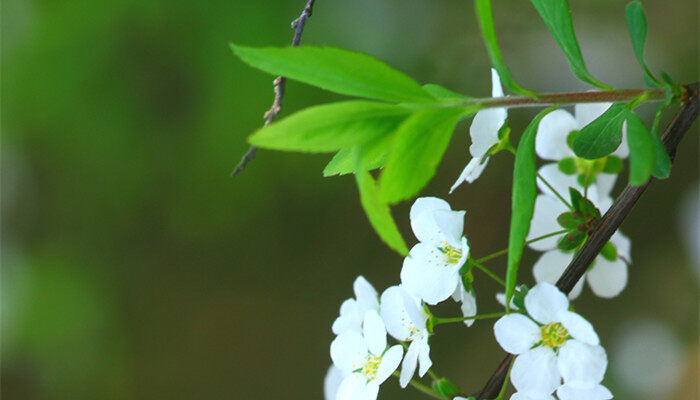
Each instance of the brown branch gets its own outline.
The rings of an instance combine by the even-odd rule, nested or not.
[[[282,103],[285,91],[286,77],[279,76],[273,82],[275,95],[272,106],[264,115],[265,121],[264,126],[270,125],[274,120],[281,110]],[[291,28],[295,30],[291,46],[295,47],[299,45],[306,21],[312,14],[314,4],[315,0],[308,0],[300,16],[291,23]],[[255,157],[257,150],[257,146],[251,145],[248,151],[242,157],[239,163],[231,174],[234,177],[244,170],[248,163]]]
[[[618,228],[649,185],[653,179],[640,186],[627,186],[602,218],[599,224],[576,255],[555,285],[563,292],[568,294],[585,273],[588,267]],[[680,141],[696,119],[700,108],[700,98],[698,94],[698,83],[685,86],[687,95],[684,100],[683,105],[667,128],[662,138],[666,150],[673,162]],[[498,396],[513,358],[512,354],[507,354],[501,363],[480,393],[475,396],[477,400],[493,399]]]

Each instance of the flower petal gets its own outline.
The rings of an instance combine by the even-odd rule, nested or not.
[[[541,167],[538,172],[561,196],[567,199],[570,187],[574,188],[583,194],[584,190],[583,187],[578,183],[576,175],[567,175],[560,171],[557,164],[553,163],[551,164],[547,164]],[[556,198],[556,194],[544,183],[542,179],[538,178],[537,183],[539,189],[543,193]]]
[[[627,265],[622,259],[618,258],[614,261],[610,261],[601,256],[597,256],[592,267],[587,273],[587,279],[592,291],[599,297],[610,298],[617,296],[625,287],[627,283],[628,277]]]
[[[340,334],[336,337],[331,344],[330,349],[330,355],[334,365],[345,373],[349,373],[361,367],[364,361],[368,351],[365,341],[360,333],[351,331]]]
[[[360,373],[351,373],[344,378],[339,387],[335,399],[338,400],[355,400],[362,397],[367,385],[366,379]]]
[[[452,264],[446,261],[444,254],[437,249],[424,243],[418,243],[411,250],[408,257],[404,259],[403,267],[401,273],[401,281],[405,288],[410,293],[420,298],[429,304],[433,305],[448,298],[454,291],[459,281],[459,269],[463,263]]]
[[[407,314],[404,303],[403,289],[399,286],[393,286],[388,288],[382,293],[381,300],[381,316],[385,324],[387,332],[393,337],[401,341],[409,341],[412,333],[412,327],[415,327]]]
[[[420,365],[419,374],[420,377],[423,377],[428,370],[432,365],[432,362],[430,358],[430,347],[428,341],[428,334],[427,330],[423,332],[423,336],[420,341],[419,360]]]
[[[500,318],[494,325],[494,333],[497,341],[503,349],[512,354],[521,354],[529,350],[536,344],[539,339],[540,329],[531,319],[521,314],[515,313],[511,313]]]
[[[507,112],[505,108],[491,108],[479,111],[474,117],[470,129],[470,134],[472,143],[469,149],[470,153],[473,157],[483,157],[491,147],[499,142],[498,132],[505,122],[507,116]]]
[[[401,292],[403,300],[403,304],[407,315],[408,315],[410,323],[417,329],[425,329],[426,320],[428,319],[428,316],[422,308],[421,309],[420,299],[415,297],[412,295],[401,286]]]
[[[442,199],[435,197],[422,197],[417,199],[411,207],[409,217],[411,221],[417,219],[419,215],[426,211],[447,210],[447,211],[451,210],[449,203]]]
[[[461,291],[461,304],[460,308],[464,317],[469,317],[477,315],[477,308],[476,299],[472,291],[466,291],[460,283]],[[467,327],[472,326],[475,321],[474,319],[470,320],[465,320],[464,322]]]
[[[557,216],[569,210],[557,197],[541,194],[536,197],[533,215],[527,240],[531,240],[558,231],[563,230],[557,221]],[[534,250],[543,251],[555,249],[559,240],[563,234],[529,243],[528,246]]]
[[[559,351],[557,365],[565,383],[577,387],[590,387],[601,382],[605,373],[607,366],[607,356],[604,349],[600,346],[593,346],[575,339],[566,341]]]
[[[557,288],[553,285],[545,282],[541,282],[534,286],[526,295],[524,300],[525,308],[532,318],[538,322],[545,324],[556,321],[557,316],[559,312],[568,309],[569,302],[565,295]]]
[[[455,182],[450,189],[449,193],[451,194],[454,190],[464,182],[472,183],[481,175],[487,164],[490,158],[491,157],[473,157],[467,164]]]
[[[379,309],[378,293],[370,283],[362,276],[358,276],[353,284],[353,288],[358,305],[362,314],[368,310],[372,309],[377,310]]]
[[[575,117],[579,124],[579,129],[581,129],[603,114],[612,104],[608,102],[602,102],[600,103],[584,103],[576,104],[574,113]]]
[[[491,68],[492,90],[492,97],[503,97],[504,95],[503,89],[501,83],[500,77],[496,69],[495,68]]]
[[[331,365],[328,370],[324,378],[324,400],[335,400],[339,387],[343,380],[345,375],[341,370],[333,365]]]
[[[528,394],[521,392],[515,392],[510,398],[510,400],[555,400],[554,396],[548,395],[534,395]]]
[[[555,284],[569,264],[573,258],[574,253],[565,253],[557,249],[543,253],[533,266],[533,274],[537,283],[542,282],[546,282],[551,284]],[[584,280],[580,279],[569,294],[568,299],[574,299],[578,297],[582,291]]]
[[[377,356],[381,355],[387,347],[386,329],[383,321],[376,310],[370,310],[366,312],[363,323],[363,335],[369,351],[373,354]]]
[[[624,258],[628,263],[632,263],[631,254],[631,242],[629,238],[620,231],[616,231],[610,239],[612,243],[616,246],[617,250],[618,256]]]
[[[560,109],[551,112],[541,119],[537,132],[535,140],[535,149],[538,156],[543,159],[559,161],[564,158],[575,156],[567,142],[567,138],[572,131],[579,129],[577,120],[566,110]]]
[[[377,384],[380,384],[386,380],[398,367],[401,361],[403,354],[403,349],[401,345],[394,345],[385,352],[378,368],[376,376],[374,380]]]
[[[560,385],[561,377],[557,367],[556,356],[554,352],[551,348],[545,346],[541,346],[530,350],[520,355],[515,360],[511,372],[511,381],[517,391],[524,392],[532,396],[535,395],[545,396],[551,394]]]
[[[557,318],[573,338],[590,345],[597,345],[600,343],[599,338],[590,322],[578,314],[568,310],[564,310],[559,313]]]
[[[405,389],[413,376],[417,367],[419,351],[420,349],[420,342],[415,341],[410,344],[401,364],[401,371],[399,379],[400,386]]]
[[[416,219],[411,221],[412,228],[417,239],[421,242],[430,244],[436,247],[442,247],[446,244],[456,247],[460,247],[460,240],[463,231],[465,211],[436,210],[422,213]]]
[[[356,303],[355,299],[346,299],[341,305],[340,310],[340,314],[332,324],[332,332],[337,335],[349,330],[355,330],[359,332],[361,329],[362,318],[359,312],[357,303]]]
[[[557,389],[557,395],[560,400],[608,400],[613,398],[612,394],[605,386],[597,385],[589,388],[579,389],[567,384],[565,384]]]

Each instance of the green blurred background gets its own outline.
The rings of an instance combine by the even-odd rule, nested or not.
[[[322,398],[322,380],[329,363],[330,326],[358,273],[368,278],[380,290],[398,282],[401,259],[378,240],[363,215],[352,177],[323,178],[320,172],[330,156],[261,151],[244,173],[232,181],[228,175],[247,147],[245,137],[262,124],[262,115],[272,102],[272,77],[249,68],[230,54],[228,41],[249,45],[287,45],[291,39],[290,21],[297,17],[305,1],[46,1],[4,0],[2,4],[2,392],[6,399],[255,398]],[[698,390],[698,246],[697,240],[698,123],[680,148],[671,179],[653,183],[621,229],[634,240],[629,287],[615,300],[596,299],[586,288],[576,307],[595,324],[612,361],[605,382],[621,398],[691,398]],[[469,1],[318,0],[301,42],[345,47],[373,54],[424,82],[434,82],[471,95],[488,96],[490,85],[487,60]],[[460,123],[436,177],[422,193],[446,197],[455,209],[467,209],[466,230],[476,257],[505,247],[512,157],[499,154],[479,181],[447,197],[447,190],[467,161],[467,123]],[[565,60],[528,1],[495,1],[495,13],[504,56],[522,86],[545,91],[586,89],[570,75]],[[641,87],[641,75],[626,34],[623,0],[571,0],[575,22],[590,70],[603,81],[619,87]],[[648,62],[684,83],[698,80],[698,1],[646,0],[649,21]],[[502,355],[486,321],[468,329],[460,325],[440,327],[432,345],[436,370],[472,393],[484,383]],[[340,97],[290,81],[282,115]],[[477,275],[480,310],[496,310],[496,285]],[[383,386],[381,398],[421,399],[421,393],[400,390],[393,379]],[[511,112],[513,130],[518,136],[534,111]],[[408,203],[393,210],[406,237],[413,241],[408,224]],[[447,304],[440,312],[456,315],[458,308]],[[537,253],[526,251],[525,262],[531,265]],[[532,276],[526,266],[522,275],[531,284]],[[492,263],[503,274],[503,259]]]

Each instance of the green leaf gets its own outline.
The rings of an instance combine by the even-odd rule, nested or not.
[[[432,386],[434,391],[446,398],[451,398],[456,395],[460,394],[460,389],[453,383],[446,378],[442,377],[434,381]]]
[[[356,172],[355,163],[357,147],[347,147],[349,148],[344,148],[337,152],[323,170],[323,176],[328,177],[336,175],[343,175]],[[379,168],[383,166],[386,158],[386,154],[382,154],[373,160],[369,161],[366,170],[371,170]]]
[[[371,224],[382,240],[391,248],[403,256],[408,255],[408,249],[402,236],[392,216],[388,204],[380,200],[378,186],[368,171],[358,171],[355,175],[359,190],[361,203]]]
[[[390,203],[395,203],[411,197],[423,188],[434,175],[448,145],[455,126],[459,119],[467,113],[462,109],[426,109],[417,112],[403,122],[399,127],[384,169],[380,179],[380,190],[382,199]]]
[[[610,89],[612,88],[602,83],[592,76],[587,69],[575,34],[571,15],[571,11],[567,0],[530,0],[535,7],[547,26],[566,57],[572,72],[581,80],[596,87],[604,89]]]
[[[583,196],[579,191],[572,187],[570,187],[569,190],[570,195],[571,203],[574,209],[580,211],[581,207],[581,202],[583,198]]]
[[[572,157],[566,157],[558,162],[558,170],[567,175],[572,175],[577,173],[578,169],[576,164],[576,160]]]
[[[365,54],[332,47],[303,46],[299,47],[276,47],[256,48],[231,45],[233,52],[249,65],[271,74],[282,76],[341,94],[395,102],[431,102],[435,99],[410,77],[375,58]]]
[[[566,212],[559,215],[557,219],[558,224],[564,228],[569,229],[576,229],[579,224],[583,221],[575,217],[573,212]]]
[[[610,174],[616,174],[620,172],[622,168],[622,161],[620,157],[614,156],[608,156],[605,160],[605,164],[603,168],[603,172]]]
[[[630,152],[630,167],[629,184],[635,186],[642,185],[648,181],[655,164],[655,151],[654,142],[650,132],[642,120],[641,120],[634,112],[629,111],[627,115],[627,140]]]
[[[652,175],[659,179],[665,179],[669,177],[671,165],[669,156],[661,139],[658,127],[660,122],[660,118],[662,113],[668,104],[666,103],[661,103],[657,109],[654,120],[652,125],[651,134],[654,141],[655,155],[655,162],[654,167],[652,170]]]
[[[492,12],[491,0],[475,0],[475,9],[482,34],[492,66],[496,69],[499,74],[504,86],[514,92],[533,97],[537,97],[537,93],[533,91],[525,89],[519,86],[513,79],[508,68],[503,61],[498,44],[497,40]]]
[[[617,258],[617,249],[615,245],[611,242],[607,242],[603,247],[601,250],[600,254],[606,259],[610,261],[615,261]]]
[[[575,230],[568,233],[559,240],[557,244],[557,248],[563,251],[568,251],[576,249],[585,239],[587,235],[586,233],[578,230]]]
[[[644,59],[644,50],[647,33],[647,20],[642,5],[639,1],[632,1],[626,7],[625,14],[632,43],[635,55],[639,63],[643,69],[643,78],[646,84],[652,87],[660,87],[662,83],[653,75]]]
[[[622,125],[626,117],[629,110],[626,104],[622,103],[615,103],[600,116],[585,127],[576,135],[573,141],[573,150],[577,156],[588,159],[595,159],[604,157],[616,150],[620,144],[622,139]]]
[[[309,107],[257,131],[249,138],[249,142],[262,148],[291,151],[320,152],[331,152],[362,143],[393,132],[412,111],[404,107],[384,103],[356,100]]]
[[[426,84],[422,86],[424,90],[425,90],[437,99],[444,100],[453,100],[457,101],[461,100],[470,99],[470,97],[455,92],[436,84]]]
[[[508,250],[508,258],[505,289],[506,293],[506,309],[509,310],[510,303],[517,281],[517,274],[520,261],[533,214],[536,195],[537,195],[536,178],[535,147],[535,138],[538,126],[542,118],[554,109],[548,108],[537,115],[525,130],[521,138],[516,152],[513,179],[510,228]]]

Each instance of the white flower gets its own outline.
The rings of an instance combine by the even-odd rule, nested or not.
[[[333,333],[337,335],[349,330],[353,330],[359,332],[361,331],[361,326],[365,313],[369,310],[379,311],[379,301],[377,292],[371,284],[362,276],[358,276],[353,284],[353,289],[355,294],[355,298],[351,298],[344,301],[340,308],[340,315],[334,322],[332,326]]]
[[[400,286],[392,286],[385,290],[381,297],[381,314],[389,334],[398,340],[410,343],[402,363],[400,376],[399,380],[401,387],[405,388],[413,377],[418,363],[420,363],[419,376],[424,376],[432,364],[428,339],[429,333],[426,327],[428,316],[420,306],[420,301],[412,296]]]
[[[331,365],[328,370],[324,378],[324,400],[335,400],[338,389],[340,385],[346,374],[342,371],[333,365]]]
[[[607,357],[591,324],[579,315],[568,310],[569,302],[565,295],[552,285],[547,283],[539,283],[528,292],[524,300],[525,307],[532,319],[522,314],[512,313],[500,318],[493,327],[497,341],[507,352],[517,355],[511,371],[511,381],[516,389],[524,395],[534,397],[552,394],[559,386],[563,377],[565,383],[578,389],[593,387],[601,382],[607,366]]]
[[[468,291],[466,290],[462,281],[461,280],[452,296],[455,301],[461,303],[461,310],[464,317],[472,317],[477,315],[477,307],[476,300],[473,288]],[[464,322],[467,327],[471,327],[475,322],[474,318],[469,320],[465,320]]]
[[[557,395],[560,400],[608,400],[613,398],[612,394],[605,386],[598,384],[592,385],[588,387],[579,388],[568,384],[564,384],[557,389]]]
[[[459,271],[466,261],[469,253],[469,248],[466,238],[462,237],[465,211],[452,211],[448,203],[444,200],[433,197],[423,197],[416,200],[410,211],[410,218],[412,230],[419,241],[409,252],[409,256],[404,259],[403,267],[401,273],[401,280],[406,290],[429,304],[433,305],[448,298],[455,290],[461,279]]]
[[[471,183],[479,177],[488,163],[489,157],[487,154],[489,149],[500,141],[498,134],[499,131],[507,119],[507,113],[506,108],[488,108],[476,113],[470,127],[470,134],[472,141],[469,151],[473,158],[469,162],[451,188],[449,193],[452,193],[459,185],[465,181]],[[499,76],[495,69],[491,69],[492,77],[492,97],[501,97],[504,95]]]
[[[397,369],[403,354],[403,349],[399,344],[387,349],[386,327],[376,310],[369,310],[365,315],[362,325],[362,333],[350,330],[338,335],[331,344],[330,352],[334,365],[346,374],[337,391],[335,400],[376,400],[380,385]]]
[[[555,400],[555,398],[551,395],[526,394],[519,392],[515,392],[510,398],[510,400]]]

